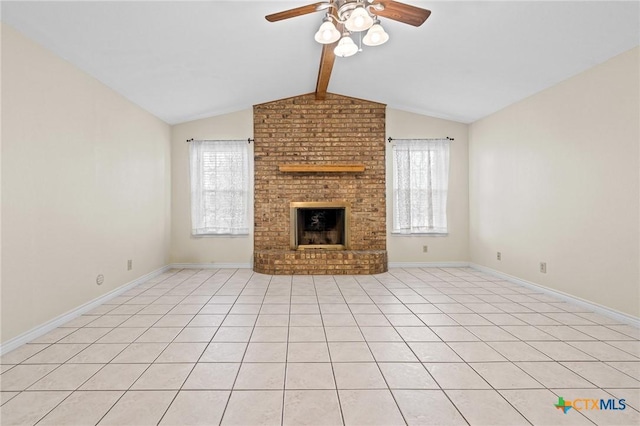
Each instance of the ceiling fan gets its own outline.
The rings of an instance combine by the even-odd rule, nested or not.
[[[316,99],[325,99],[332,70],[336,56],[346,57],[354,55],[360,50],[350,37],[351,33],[360,33],[368,31],[361,41],[367,46],[376,46],[384,43],[390,38],[380,24],[378,17],[382,17],[418,27],[424,23],[431,13],[429,10],[391,0],[327,0],[268,15],[265,17],[270,23],[320,11],[327,11],[323,22],[315,36],[315,40],[323,45],[316,88]]]

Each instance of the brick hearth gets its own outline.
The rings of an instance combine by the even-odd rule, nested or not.
[[[327,93],[327,100],[317,101],[313,93],[254,106],[255,200],[254,271],[271,274],[367,274],[387,271],[386,234],[385,157],[385,105]],[[347,201],[351,206],[349,250],[290,250],[290,202],[306,202],[311,201]],[[323,165],[328,166],[362,164],[365,171],[329,172],[322,171],[306,172],[289,172],[280,170],[282,165]]]

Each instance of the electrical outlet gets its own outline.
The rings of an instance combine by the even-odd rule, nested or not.
[[[496,257],[499,262],[501,259],[501,252],[497,252],[497,253]]]
[[[132,270],[132,261],[130,258],[127,262],[127,270]]]
[[[540,262],[540,272],[543,273],[547,273],[547,266],[546,262]]]
[[[428,251],[428,247],[427,245],[423,245],[423,253],[427,253]]]

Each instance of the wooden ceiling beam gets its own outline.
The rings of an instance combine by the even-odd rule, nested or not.
[[[326,97],[328,86],[335,60],[334,49],[338,42],[331,44],[324,44],[322,50],[317,81],[315,93],[316,97],[316,100],[324,100]]]

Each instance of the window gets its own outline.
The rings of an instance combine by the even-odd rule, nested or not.
[[[248,234],[249,172],[248,149],[247,141],[200,141],[192,140],[190,144],[191,209],[192,217],[192,235]]]
[[[424,233],[441,234],[447,234],[447,215],[446,211],[448,186],[449,158],[449,139],[430,139],[428,140],[394,140],[393,153],[393,233],[412,234]]]

